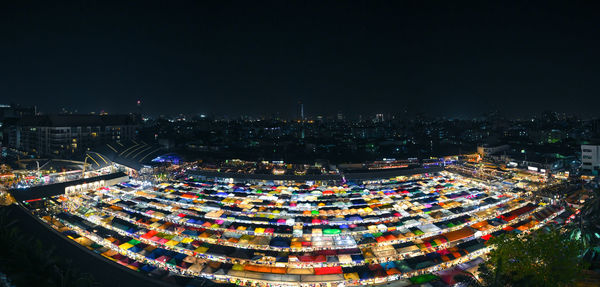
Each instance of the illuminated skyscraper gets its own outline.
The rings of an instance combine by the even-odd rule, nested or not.
[[[298,114],[297,116],[298,120],[304,121],[305,117],[304,116],[304,109],[303,104],[302,102],[298,102],[297,112]]]

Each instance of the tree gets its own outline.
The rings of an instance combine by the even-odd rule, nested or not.
[[[581,242],[584,249],[584,258],[589,261],[594,261],[594,259],[598,258],[600,253],[600,195],[596,191],[595,194],[585,202],[585,204],[580,213],[578,219],[573,222],[570,226],[570,238]]]
[[[0,208],[0,269],[8,275],[16,286],[41,286],[64,287],[62,286],[83,287],[93,286],[97,284],[90,275],[86,273],[82,273],[74,267],[70,261],[57,255],[53,246],[44,246],[40,241],[25,237],[18,225],[18,221],[13,220],[10,216],[10,210],[6,208]]]
[[[464,277],[456,279],[470,286],[529,286],[533,287],[542,286],[571,286],[581,273],[585,265],[580,256],[583,249],[580,242],[571,240],[558,230],[553,229],[549,231],[538,231],[523,237],[512,235],[503,236],[492,241],[496,248],[490,252],[489,259],[480,266],[480,281],[471,280]]]
[[[485,263],[480,265],[478,269],[478,274],[480,281],[473,277],[474,276],[458,275],[454,278],[457,282],[461,282],[470,287],[503,287],[509,285],[509,283],[506,278],[502,276],[501,271],[505,269],[502,268],[502,262],[500,259],[495,265],[493,270],[490,269],[490,264]]]

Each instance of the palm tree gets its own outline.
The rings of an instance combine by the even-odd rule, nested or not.
[[[574,240],[578,240],[582,242],[585,251],[583,255],[586,260],[593,261],[598,258],[600,251],[600,191],[596,190],[592,196],[586,201],[584,206],[581,210],[578,220],[574,221],[570,228],[570,238]]]
[[[19,245],[13,252],[11,267],[11,277],[18,286],[50,286],[52,281],[51,279],[54,273],[54,267],[57,263],[57,259],[53,248],[46,249],[42,246],[41,242],[37,241],[27,240]]]

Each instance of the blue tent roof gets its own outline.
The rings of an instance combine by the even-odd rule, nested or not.
[[[140,268],[140,270],[141,270],[147,273],[151,272],[155,269],[157,268],[151,265],[145,265]]]
[[[389,262],[380,263],[380,265],[386,270],[390,270],[388,269],[394,268],[396,267],[395,262],[391,261]]]

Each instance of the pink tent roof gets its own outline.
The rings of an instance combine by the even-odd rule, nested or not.
[[[446,270],[445,270],[438,273],[438,274],[442,281],[449,285],[453,285],[457,283],[454,279],[455,275],[463,274],[468,275],[468,273],[466,273],[460,269],[458,268],[454,268]]]
[[[170,258],[171,257],[165,256],[163,255],[156,259],[156,261],[163,263],[166,263]]]

